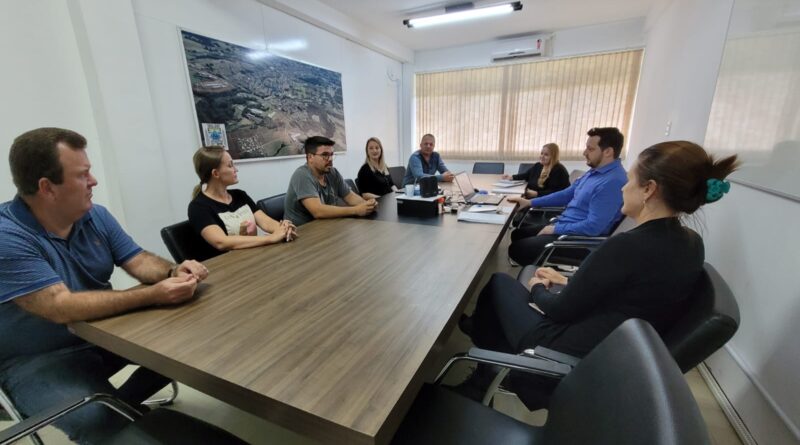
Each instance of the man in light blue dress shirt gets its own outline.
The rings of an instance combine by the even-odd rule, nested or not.
[[[527,265],[535,262],[546,245],[561,235],[603,236],[609,234],[617,222],[621,219],[622,195],[621,189],[627,181],[626,173],[619,158],[625,138],[618,129],[613,127],[604,128],[593,128],[588,131],[584,156],[590,170],[566,189],[543,197],[530,200],[519,197],[507,198],[511,202],[519,202],[520,210],[530,207],[566,207],[554,224],[535,224],[519,228],[512,233],[509,255],[512,260],[521,265]]]

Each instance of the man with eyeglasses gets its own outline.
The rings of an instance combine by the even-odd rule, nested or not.
[[[285,218],[292,221],[298,226],[316,219],[321,219],[370,215],[375,209],[378,202],[374,199],[365,200],[351,190],[347,185],[338,170],[333,167],[334,149],[335,141],[322,136],[313,136],[306,140],[304,146],[307,162],[296,170],[290,180],[285,200]]]

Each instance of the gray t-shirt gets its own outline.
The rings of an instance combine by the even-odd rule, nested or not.
[[[314,176],[306,163],[296,169],[290,180],[285,200],[285,218],[299,226],[313,220],[313,216],[305,207],[301,201],[306,198],[313,197],[318,197],[324,205],[346,205],[343,200],[351,191],[338,171],[334,167],[325,176],[326,187],[322,186]]]

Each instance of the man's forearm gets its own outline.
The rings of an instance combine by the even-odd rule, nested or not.
[[[345,217],[349,216],[353,216],[357,214],[354,207],[343,207],[331,205],[323,204],[313,212],[312,211],[312,215],[317,219],[323,219]]]
[[[158,256],[146,251],[144,251],[133,258],[122,266],[124,270],[140,282],[147,284],[152,284],[167,278],[174,264]]]
[[[152,286],[134,288],[130,290],[120,291],[109,290],[105,291],[89,291],[72,293],[65,286],[61,284],[27,296],[18,298],[13,301],[27,311],[54,322],[64,324],[78,321],[99,319],[153,304],[157,301],[157,290]]]

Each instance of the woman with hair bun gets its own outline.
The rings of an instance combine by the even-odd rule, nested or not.
[[[657,144],[643,151],[628,172],[628,181],[623,188],[623,213],[635,221],[637,227],[610,238],[584,261],[576,273],[569,279],[550,268],[539,268],[529,283],[530,290],[508,275],[496,273],[482,290],[473,317],[463,319],[460,324],[478,347],[514,354],[539,345],[582,358],[620,324],[631,318],[640,318],[649,322],[663,336],[685,312],[695,284],[703,272],[704,254],[703,241],[697,233],[681,224],[680,215],[693,213],[703,205],[719,200],[730,188],[725,178],[740,165],[735,155],[717,161],[697,144],[685,141],[671,141]],[[485,385],[487,368],[479,368],[465,385]],[[554,292],[553,285],[565,286],[558,294]]]
[[[238,172],[229,153],[221,146],[200,147],[193,156],[193,163],[200,182],[193,190],[192,200],[188,207],[188,218],[195,231],[211,246],[221,253],[228,250],[254,247],[292,240],[295,236],[295,226],[288,220],[277,222],[257,208],[253,200],[242,190],[228,189],[229,185],[238,184]],[[257,227],[265,231],[268,235],[258,235]]]

